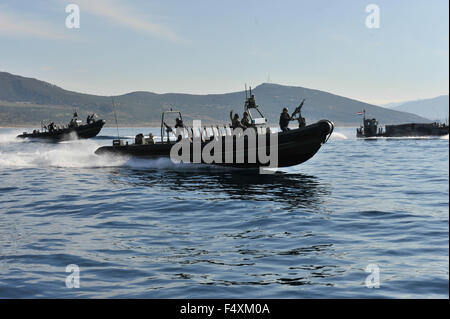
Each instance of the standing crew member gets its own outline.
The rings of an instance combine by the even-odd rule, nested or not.
[[[177,116],[176,121],[175,128],[183,128],[184,126],[184,125],[183,121],[179,118]]]
[[[177,129],[180,128],[180,129],[184,128],[184,124],[182,120],[181,119],[177,117],[176,120],[175,128]],[[177,134],[178,138],[177,136],[177,142],[181,140],[182,139],[182,135],[180,134],[182,131],[184,135],[184,130],[176,130],[177,132],[176,136]]]
[[[288,112],[288,109],[285,107],[280,115],[279,126],[280,124],[280,129],[284,132],[288,131],[289,130],[288,125],[289,125],[289,121],[292,120],[292,119]]]
[[[253,93],[249,99],[248,97],[248,102],[247,100],[248,106],[246,107],[251,108],[256,108],[256,103],[254,94]]]

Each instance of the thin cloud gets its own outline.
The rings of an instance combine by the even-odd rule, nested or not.
[[[35,38],[56,39],[61,39],[67,36],[56,28],[31,16],[15,13],[10,11],[8,12],[1,8],[0,15],[0,35],[13,36],[26,36]]]
[[[132,12],[129,8],[124,5],[111,0],[70,0],[66,2],[70,2],[78,4],[80,8],[81,15],[85,12],[100,17],[106,18],[113,22],[134,30],[169,40],[173,42],[183,42],[183,40],[167,27],[163,25],[147,21],[142,17]]]

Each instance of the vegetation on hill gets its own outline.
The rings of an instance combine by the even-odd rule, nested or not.
[[[95,112],[101,118],[105,119],[110,126],[114,124],[114,110],[111,97],[86,94],[69,91],[43,81],[0,72],[0,125],[38,125],[42,119],[48,119],[60,123],[66,122],[71,118],[73,111],[77,110],[80,116],[85,116],[89,113]],[[279,115],[283,107],[288,107],[292,112],[302,99],[306,99],[302,112],[308,123],[322,119],[329,119],[337,125],[359,126],[362,118],[356,113],[365,109],[367,117],[375,117],[383,124],[387,124],[411,122],[427,122],[427,120],[416,115],[388,109],[325,92],[307,88],[265,83],[254,88],[253,92],[263,112],[271,124],[278,123]],[[181,111],[185,120],[200,119],[205,123],[222,123],[229,122],[229,113],[232,109],[242,115],[245,96],[245,91],[232,93],[200,95],[171,93],[165,94],[158,94],[150,92],[134,92],[114,97],[119,125],[159,125],[162,111],[172,108]]]

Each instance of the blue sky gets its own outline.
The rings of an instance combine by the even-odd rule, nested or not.
[[[448,93],[449,80],[449,31],[448,0],[409,1],[403,0],[376,1],[343,0],[293,1],[211,1],[193,0],[187,1],[59,0],[0,0],[0,71],[38,78],[70,90],[101,95],[121,94],[139,90],[155,92],[220,93],[242,90],[245,84],[255,86],[269,80],[275,83],[313,88],[376,104],[432,97]],[[80,6],[80,29],[68,29],[65,25],[66,13],[65,8],[70,2]],[[380,7],[380,29],[367,29],[365,22],[367,15],[366,6],[373,3]]]

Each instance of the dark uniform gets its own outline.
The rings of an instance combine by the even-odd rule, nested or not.
[[[295,110],[291,117],[293,119],[294,119],[296,114],[297,116],[297,118],[296,118],[298,122],[299,128],[305,127],[306,126],[306,122],[304,117],[302,117],[301,110],[302,107],[304,103],[304,99],[300,104]]]
[[[77,112],[74,112],[73,115],[73,117],[70,122],[68,126],[69,128],[73,128],[78,126],[77,122],[76,122],[78,118],[78,116]]]
[[[302,116],[300,114],[298,118],[297,121],[298,119],[299,128],[305,127],[306,126],[306,122],[304,117],[300,117]]]
[[[239,128],[237,127],[245,128],[241,123],[240,119],[239,121],[239,116],[236,112],[236,115],[235,113],[233,118],[233,112],[233,111],[230,112],[231,126],[233,128]]]
[[[282,113],[280,115],[279,126],[280,124],[280,129],[284,132],[289,130],[288,125],[289,125],[289,121],[292,119],[288,112],[287,108],[284,108]]]
[[[176,118],[176,122],[175,126],[176,130],[178,128],[184,128],[184,124],[182,120],[180,118]],[[177,130],[177,136],[178,134],[177,141],[180,141],[182,138],[182,134],[179,134],[185,130],[178,131],[180,130]]]
[[[241,121],[242,126],[246,127],[247,128],[251,126],[251,124],[249,120],[248,113],[246,112],[244,112],[243,117]]]
[[[182,120],[178,118],[176,118],[176,121],[175,128],[183,128],[184,126],[184,124]]]
[[[95,114],[91,114],[93,115],[88,115],[87,120],[87,124],[89,124],[95,122],[94,117]]]
[[[252,94],[250,98],[248,100],[248,107],[251,108],[255,108],[256,106],[255,98],[253,94]]]

